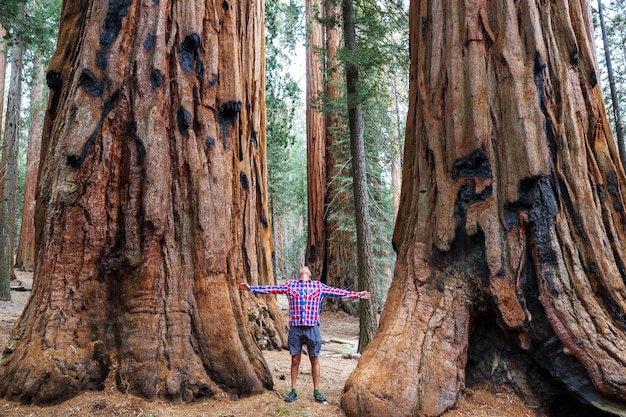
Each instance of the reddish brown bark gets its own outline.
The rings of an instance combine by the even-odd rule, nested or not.
[[[349,168],[349,148],[347,144],[344,114],[339,105],[342,101],[344,80],[344,74],[338,54],[343,41],[341,25],[326,25],[325,37],[327,57],[326,68],[326,82],[325,87],[327,100],[331,105],[326,108],[326,165],[327,175],[325,216],[326,222],[326,271],[325,282],[332,286],[357,290],[357,276],[358,276],[354,246],[355,237],[354,232],[345,229],[346,219],[353,217],[354,208],[351,196],[351,189],[346,183],[350,175]],[[358,304],[346,299],[328,298],[325,302],[326,308],[336,310],[340,308],[353,315],[358,314]],[[325,5],[326,17],[341,21],[341,7],[332,1],[326,0]]]
[[[277,271],[278,278],[286,278],[285,262],[284,245],[284,241],[283,234],[284,236],[283,225],[283,216],[278,216],[273,219],[274,233],[274,257],[275,271]]]
[[[572,408],[582,415],[600,415],[599,409],[622,415],[626,409],[626,337],[623,318],[626,311],[625,260],[626,225],[624,210],[626,181],[603,107],[585,1],[554,2],[484,1],[437,2],[412,0],[410,12],[411,73],[401,202],[393,240],[398,254],[394,278],[381,319],[379,331],[346,384],[341,403],[348,416],[438,416],[455,405],[469,380],[511,384],[543,415],[551,415],[551,407]]]
[[[306,264],[310,267],[313,279],[321,280],[324,275],[326,241],[325,207],[327,174],[326,169],[326,135],[325,116],[320,109],[321,99],[324,91],[323,64],[319,54],[324,45],[324,26],[316,19],[324,16],[324,2],[317,0],[306,0],[305,12],[307,21],[306,76],[307,81],[306,98],[307,150],[308,223]]]
[[[401,167],[400,157],[394,155],[392,158],[391,168],[391,172],[392,188],[391,186],[392,193],[392,197],[394,213],[396,215],[399,209],[400,196],[401,182],[402,182],[401,177],[402,168]]]
[[[45,119],[36,214],[37,258],[33,291],[0,367],[0,394],[17,400],[41,403],[61,400],[84,390],[101,389],[111,375],[121,390],[150,398],[157,395],[189,401],[222,392],[244,395],[272,387],[271,375],[248,328],[248,301],[242,302],[238,282],[271,283],[271,248],[265,163],[263,55],[263,8],[260,2],[149,1],[92,2],[64,1],[58,46],[46,76],[51,93]],[[284,337],[284,327],[277,321],[276,338]],[[275,300],[267,300],[270,311]]]
[[[37,57],[34,66],[34,75],[31,88],[30,101],[31,105],[26,164],[26,171],[24,187],[24,196],[19,244],[16,253],[15,267],[22,270],[33,271],[35,260],[35,228],[34,223],[35,201],[35,194],[41,146],[41,136],[43,128],[44,108],[44,77],[45,69]]]

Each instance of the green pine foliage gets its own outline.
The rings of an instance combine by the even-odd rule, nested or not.
[[[339,56],[342,67],[353,62],[359,69],[358,97],[364,113],[364,137],[366,149],[370,202],[370,210],[373,244],[376,268],[375,274],[379,291],[378,300],[384,299],[386,292],[385,284],[390,277],[395,257],[391,244],[395,215],[392,202],[391,163],[392,159],[399,156],[402,150],[408,99],[408,74],[409,62],[408,39],[408,2],[393,0],[355,0],[357,35],[357,52],[351,55],[343,48]],[[331,180],[340,183],[340,191],[348,193],[352,199],[352,185],[349,136],[347,126],[347,104],[344,97],[341,102],[334,102],[326,96],[321,105],[324,112],[341,121],[335,132],[341,139],[334,144],[336,154],[346,155],[346,161],[339,161],[340,174]],[[328,204],[328,218],[337,220],[343,230],[355,233],[353,206],[341,206],[332,201]],[[327,16],[322,22],[330,26],[341,23],[341,16]],[[356,246],[356,236],[352,242]],[[346,89],[343,83],[339,88]]]
[[[0,22],[7,32],[5,41],[10,46],[13,39],[18,35],[22,36],[25,46],[25,62],[32,62],[32,58],[36,55],[43,58],[43,62],[47,64],[53,53],[56,45],[62,0],[4,0],[0,5]],[[25,8],[24,18],[19,18],[19,8],[22,3]]]
[[[5,38],[0,40],[6,45],[8,62],[11,63],[12,44],[18,35],[22,37],[24,45],[24,84],[28,86],[34,83],[45,83],[45,74],[35,74],[34,62],[36,56],[47,67],[56,46],[62,0],[3,0],[0,4],[0,23],[7,32]],[[26,164],[27,142],[31,111],[38,107],[45,107],[45,103],[35,103],[30,100],[30,88],[23,88],[22,95],[22,123],[20,127],[20,143],[18,167],[17,209],[16,230],[16,243],[19,238],[18,234],[20,230]],[[20,4],[24,4],[24,17],[20,18]],[[0,131],[0,140],[3,140],[4,125]],[[7,68],[7,79],[9,74]],[[4,120],[3,116],[0,120]]]

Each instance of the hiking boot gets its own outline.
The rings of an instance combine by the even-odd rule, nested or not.
[[[313,394],[316,401],[322,403],[326,402],[326,399],[324,395],[318,392]]]
[[[297,394],[295,391],[291,391],[285,396],[284,401],[287,402],[292,402],[296,400],[297,400]]]

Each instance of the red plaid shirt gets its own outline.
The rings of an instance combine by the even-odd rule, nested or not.
[[[315,326],[320,324],[319,314],[321,309],[323,297],[330,296],[344,298],[360,298],[361,292],[350,291],[332,287],[315,280],[291,280],[281,285],[271,286],[250,286],[250,290],[255,293],[270,294],[286,294],[289,302],[289,326]]]

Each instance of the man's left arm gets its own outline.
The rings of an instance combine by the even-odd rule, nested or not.
[[[367,291],[359,291],[361,292],[346,290],[329,286],[325,284],[321,283],[323,293],[325,296],[329,296],[343,298],[360,298],[367,299],[371,298],[371,294]]]

